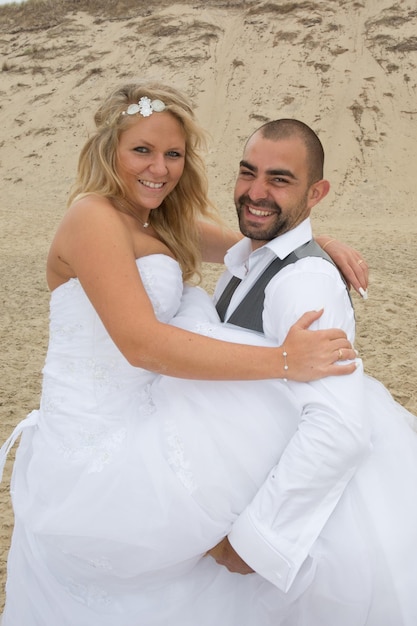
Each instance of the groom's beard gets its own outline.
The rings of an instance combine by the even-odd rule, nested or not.
[[[282,207],[272,200],[262,200],[255,202],[250,199],[248,195],[243,195],[238,198],[236,202],[236,208],[239,221],[239,227],[242,234],[251,239],[257,241],[263,241],[267,242],[291,230],[308,217],[309,213],[308,204],[308,194],[306,193],[299,203],[283,211]],[[252,207],[260,210],[272,213],[264,218],[259,218],[250,214],[248,207]]]
[[[236,208],[239,221],[239,227],[242,234],[247,237],[254,240],[269,241],[288,230],[288,218],[282,214],[282,210],[280,206],[274,202],[266,200],[255,202],[251,201],[248,196],[244,195],[239,197],[236,203]],[[261,210],[273,213],[266,218],[263,223],[254,216],[252,220],[247,208],[249,206]]]

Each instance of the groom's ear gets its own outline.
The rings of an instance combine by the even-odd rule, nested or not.
[[[308,198],[309,208],[311,208],[323,199],[328,193],[330,189],[330,185],[329,181],[324,179],[317,181],[311,185],[308,194]]]

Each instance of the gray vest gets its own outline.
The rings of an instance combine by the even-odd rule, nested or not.
[[[330,257],[313,239],[299,247],[282,260],[277,257],[269,264],[226,322],[248,329],[263,333],[263,323],[262,316],[264,307],[265,289],[272,278],[285,266],[292,264],[305,257],[318,257],[322,258],[336,266]],[[233,276],[222,293],[216,305],[216,308],[221,320],[224,321],[226,312],[233,294],[242,280]]]

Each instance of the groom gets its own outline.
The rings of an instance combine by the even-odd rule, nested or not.
[[[331,260],[312,240],[310,212],[329,192],[329,182],[323,179],[324,152],[318,136],[305,124],[297,120],[281,119],[265,124],[252,134],[246,144],[235,187],[234,197],[241,231],[245,238],[230,249],[225,259],[227,271],[220,279],[215,294],[219,314],[226,322],[252,329],[282,343],[290,325],[305,311],[324,308],[324,315],[315,323],[322,328],[334,326],[345,329],[352,344],[354,336],[354,315],[348,290]],[[245,574],[255,571],[284,592],[289,590],[299,572],[314,567],[311,561],[312,548],[343,494],[345,487],[370,450],[360,391],[360,374],[358,370],[341,382],[339,377],[330,377],[312,384],[288,383],[303,406],[308,408],[279,462],[269,475],[251,503],[236,520],[229,535],[208,553],[220,564],[226,566],[230,571]],[[291,355],[287,354],[287,367],[291,369]]]

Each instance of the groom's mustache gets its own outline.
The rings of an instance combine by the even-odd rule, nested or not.
[[[253,201],[248,195],[243,195],[238,198],[237,203],[238,208],[242,208],[245,205],[249,205],[255,208],[264,209],[275,212],[279,214],[282,212],[281,207],[276,203],[272,201],[266,199],[262,199],[258,201]]]

